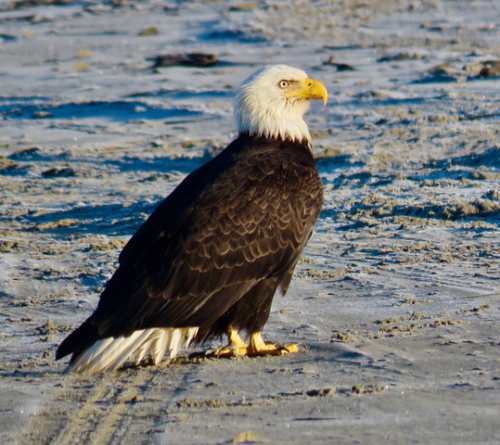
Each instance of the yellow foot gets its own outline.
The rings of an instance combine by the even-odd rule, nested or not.
[[[250,340],[250,344],[245,343],[241,338],[236,330],[229,329],[228,334],[228,344],[219,348],[214,351],[210,351],[206,353],[206,357],[221,357],[225,358],[243,356],[247,356],[251,357],[271,355],[278,356],[289,354],[298,353],[300,348],[295,344],[285,345],[275,344],[263,341],[260,332],[252,334]]]
[[[236,330],[229,329],[228,334],[228,345],[223,346],[213,351],[206,354],[209,357],[229,357],[244,356],[248,355],[248,351],[249,345],[243,341]]]
[[[275,344],[263,341],[260,332],[258,332],[251,335],[250,344],[248,348],[247,356],[254,356],[277,355],[282,355],[294,353],[298,353],[300,348],[295,344],[285,345]]]

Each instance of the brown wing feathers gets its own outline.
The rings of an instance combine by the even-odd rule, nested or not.
[[[263,288],[263,292],[272,294],[281,281],[286,289],[297,260],[311,233],[312,226],[320,211],[322,198],[321,184],[309,150],[303,145],[246,136],[241,136],[216,158],[191,174],[158,208],[127,245],[120,257],[120,267],[107,285],[96,311],[84,325],[97,329],[100,337],[127,335],[134,330],[155,327],[207,326],[221,318],[232,306],[260,282],[271,279],[272,292]],[[88,343],[84,338],[88,333],[77,330],[60,347],[58,357],[80,350]]]

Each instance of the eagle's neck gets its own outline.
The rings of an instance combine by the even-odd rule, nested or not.
[[[297,143],[305,147],[312,152],[312,145],[310,139],[306,138],[298,139],[292,139],[288,137],[284,138],[280,136],[276,137],[277,136],[270,136],[257,133],[248,132],[247,130],[243,132],[239,132],[238,137],[241,138],[252,138],[274,140],[281,142],[290,142]]]
[[[310,146],[311,138],[308,127],[303,118],[305,113],[309,107],[309,100],[302,100],[286,101],[279,98],[267,98],[254,94],[250,91],[243,89],[236,99],[235,114],[239,134],[247,133],[253,135],[285,140],[287,139],[299,142],[307,140]]]
[[[271,116],[266,116],[263,121],[255,122],[250,122],[242,120],[238,126],[238,131],[240,135],[246,133],[252,135],[275,139],[298,141],[296,142],[307,141],[309,145],[311,138],[307,124],[302,119],[291,122],[276,119]]]

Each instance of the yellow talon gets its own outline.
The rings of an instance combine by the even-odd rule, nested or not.
[[[288,352],[284,352],[287,353],[289,353],[294,354],[292,353],[297,353],[299,352],[299,348],[297,344],[289,344],[282,347]]]
[[[295,344],[283,345],[263,342],[260,332],[253,333],[250,338],[250,345],[243,341],[236,330],[230,329],[227,334],[228,336],[228,344],[219,348],[214,351],[207,354],[210,357],[227,357],[248,356],[250,357],[272,355],[279,356],[289,354],[298,353],[300,348]]]
[[[248,349],[249,345],[243,341],[236,330],[230,329],[228,332],[228,344],[219,348],[212,352],[207,355],[214,357],[225,357],[246,356],[248,353]]]
[[[251,335],[248,355],[251,356],[279,355],[283,355],[291,353],[298,353],[299,349],[296,344],[292,344],[284,346],[276,344],[268,343],[264,342],[259,331]]]

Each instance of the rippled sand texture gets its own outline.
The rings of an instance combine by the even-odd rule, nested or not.
[[[493,0],[310,1],[306,2],[250,1],[164,2],[12,0],[0,2],[0,442],[4,444],[157,444],[216,444],[253,442],[273,444],[497,444],[500,440],[499,284],[500,274],[500,81],[500,3]],[[327,85],[331,99],[326,109],[314,103],[308,116],[325,190],[325,207],[285,300],[277,297],[265,334],[272,341],[303,343],[306,353],[275,358],[218,360],[185,357],[157,368],[131,369],[92,378],[61,374],[66,364],[53,361],[56,345],[91,313],[126,241],[155,207],[189,172],[213,156],[235,136],[231,104],[238,84],[261,65],[281,62],[301,67]],[[219,62],[204,68],[190,66],[154,67],[158,54],[213,53]]]

